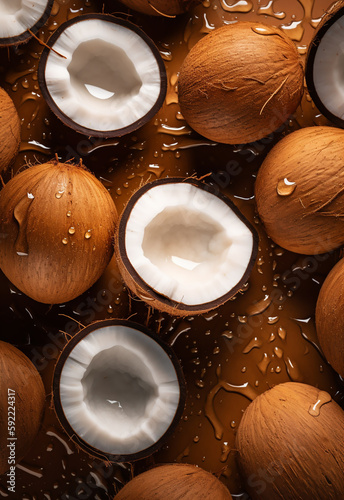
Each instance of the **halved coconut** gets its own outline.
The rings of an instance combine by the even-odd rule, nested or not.
[[[57,415],[67,434],[83,449],[89,454],[102,458],[107,457],[109,461],[130,461],[148,456],[158,449],[162,443],[173,430],[181,417],[185,401],[185,387],[182,372],[176,357],[172,350],[157,337],[141,326],[132,322],[121,320],[105,320],[93,324],[74,336],[62,352],[55,369],[53,389],[54,402]]]
[[[27,41],[33,35],[29,32],[35,33],[44,25],[49,17],[54,0],[0,0],[0,47],[5,46],[16,45]]]
[[[120,270],[126,283],[131,290],[150,305],[171,314],[182,316],[205,312],[220,305],[233,296],[246,282],[252,269],[257,253],[258,240],[257,233],[229,199],[221,194],[212,194],[204,183],[191,179],[177,179],[169,178],[155,181],[146,185],[137,191],[129,201],[120,219],[118,227],[115,249]]]
[[[90,136],[107,137],[121,136],[137,129],[153,117],[161,106],[166,95],[167,83],[165,67],[159,52],[150,38],[136,26],[126,21],[104,14],[91,14],[77,17],[62,24],[47,42],[55,50],[43,49],[38,71],[38,78],[42,93],[53,112],[67,125],[79,132]]]
[[[318,27],[308,50],[306,65],[306,79],[308,90],[315,104],[321,113],[338,126],[344,127],[344,75],[343,66],[344,62],[343,43],[344,17],[344,3],[340,1],[334,4],[327,12]]]

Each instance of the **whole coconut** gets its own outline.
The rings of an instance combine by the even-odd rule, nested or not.
[[[179,78],[179,100],[182,113],[188,123],[200,134],[213,141],[232,144],[253,142],[266,136],[278,128],[296,109],[301,99],[303,91],[303,67],[297,51],[292,41],[279,29],[254,22],[239,22],[216,29],[199,41],[190,51],[181,68]]]
[[[158,16],[159,15],[170,17],[174,17],[175,16],[183,13],[190,9],[194,5],[201,3],[201,0],[120,0],[123,4],[132,9],[145,14]]]
[[[0,193],[0,266],[2,271],[14,285],[31,298],[40,302],[52,304],[66,302],[75,298],[87,290],[101,275],[110,261],[113,251],[113,240],[117,214],[115,206],[109,193],[99,180],[83,167],[67,163],[63,164],[56,161],[46,163],[28,168],[11,179]]]
[[[334,369],[344,378],[344,260],[342,259],[336,264],[327,277],[321,288],[318,299],[316,309],[316,327],[319,341],[322,349],[327,359]]]
[[[196,466],[187,464],[166,464],[147,471],[131,480],[116,496],[114,500],[182,500],[230,500],[232,497],[226,487],[214,476],[210,473]]]
[[[4,474],[13,464],[8,462],[12,458],[8,444],[12,443],[12,438],[16,437],[15,444],[15,463],[19,462],[29,450],[41,424],[45,400],[45,392],[40,375],[29,359],[19,350],[10,344],[0,341],[0,459],[0,474]],[[15,432],[11,428],[15,426]],[[15,424],[12,423],[15,418]]]
[[[344,244],[344,130],[330,127],[309,127],[294,132],[284,138],[269,152],[258,173],[255,189],[256,200],[258,212],[269,236],[279,245],[291,251],[303,254],[317,254],[330,251]]]
[[[257,397],[247,408],[238,429],[236,441],[240,468],[246,481],[247,489],[252,499],[267,500],[338,500],[344,498],[344,412],[331,398],[329,394],[309,385],[297,383],[283,383]]]
[[[12,162],[18,153],[20,142],[20,120],[17,111],[11,98],[4,89],[0,88],[0,172],[6,169]]]

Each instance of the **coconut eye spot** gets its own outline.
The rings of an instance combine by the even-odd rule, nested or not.
[[[68,67],[71,82],[81,99],[88,99],[90,105],[100,105],[99,100],[104,101],[107,107],[110,99],[120,101],[138,94],[142,86],[142,81],[139,76],[133,63],[129,58],[123,49],[118,47],[103,40],[97,39],[80,44],[73,53],[71,62]]]

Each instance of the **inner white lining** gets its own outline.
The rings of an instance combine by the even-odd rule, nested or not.
[[[78,22],[65,29],[54,45],[55,50],[66,57],[65,59],[51,51],[48,56],[45,75],[48,91],[60,110],[81,126],[98,131],[109,131],[124,128],[146,115],[156,102],[160,93],[160,71],[155,57],[147,43],[135,32],[116,23],[99,19],[88,19]]]
[[[341,17],[327,30],[320,42],[315,56],[313,70],[313,77],[314,85],[320,99],[328,110],[334,115],[344,120],[344,17]]]
[[[101,328],[91,333],[77,344],[66,361],[62,370],[60,382],[60,397],[64,413],[73,429],[87,442],[94,447],[107,453],[118,454],[128,454],[140,452],[158,441],[170,426],[179,404],[180,391],[177,375],[171,360],[159,344],[143,333],[127,326],[120,325]]]
[[[176,301],[189,305],[203,304],[215,300],[228,292],[242,279],[252,255],[253,239],[251,231],[237,216],[226,203],[216,196],[188,183],[172,183],[153,187],[138,200],[130,213],[126,227],[125,244],[127,255],[131,263],[143,280],[156,291]]]
[[[18,36],[35,25],[43,15],[48,2],[47,0],[0,0],[0,38],[5,38]]]

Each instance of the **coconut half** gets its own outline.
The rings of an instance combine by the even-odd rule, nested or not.
[[[308,50],[306,65],[306,81],[309,92],[315,104],[321,113],[338,126],[344,127],[344,74],[343,70],[344,58],[343,41],[344,19],[344,5],[341,1],[335,3],[327,12],[318,27]]]
[[[104,320],[85,328],[72,339],[63,350],[55,368],[53,391],[54,402],[57,415],[67,434],[83,449],[89,454],[102,458],[107,457],[109,461],[130,461],[148,456],[158,449],[177,424],[184,409],[185,397],[185,387],[182,372],[176,356],[169,347],[143,327],[132,322],[121,320]]]
[[[234,295],[244,285],[250,274],[257,254],[258,238],[254,229],[227,197],[220,194],[212,194],[204,183],[191,179],[172,179],[155,180],[137,191],[129,201],[120,219],[117,233],[116,252],[118,263],[124,279],[129,288],[150,305],[164,311],[181,316],[205,312],[218,306]]]
[[[136,26],[126,21],[104,14],[91,14],[77,17],[62,24],[47,42],[55,51],[44,48],[39,66],[38,77],[41,91],[52,111],[67,125],[79,132],[90,136],[107,137],[121,136],[137,129],[153,117],[161,106],[166,95],[167,83],[165,67],[159,52],[150,38]]]
[[[35,33],[43,26],[49,17],[53,4],[53,0],[0,0],[0,46],[7,46],[19,44],[27,41],[33,35],[29,32]]]

